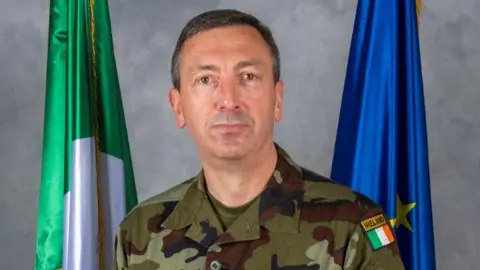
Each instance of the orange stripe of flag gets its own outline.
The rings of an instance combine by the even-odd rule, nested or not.
[[[389,240],[389,242],[393,242],[394,240],[394,238],[389,226],[386,224],[385,224],[382,226],[384,231],[386,235]]]

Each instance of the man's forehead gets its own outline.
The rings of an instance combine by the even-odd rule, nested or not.
[[[270,49],[268,45],[254,27],[244,26],[233,26],[231,27],[224,27],[207,30],[192,37],[185,42],[180,58],[181,65],[185,68],[192,72],[200,70],[240,69],[247,67],[256,67],[263,68],[271,65],[273,60],[271,56]]]
[[[224,36],[228,36],[228,41],[234,40],[235,41],[239,41],[247,39],[254,39],[261,40],[263,39],[261,35],[258,30],[251,26],[247,25],[232,25],[228,26],[224,26],[207,29],[201,31],[190,37],[185,43],[194,42],[200,40],[204,40],[213,39],[221,41],[225,40]]]
[[[269,51],[269,47],[261,35],[252,27],[245,28],[237,27],[225,27],[221,28],[217,28],[204,31],[193,36],[186,40],[183,47],[183,51],[186,53],[197,54],[204,53],[202,54],[217,53],[230,53],[260,54]]]

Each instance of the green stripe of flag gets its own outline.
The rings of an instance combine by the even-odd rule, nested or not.
[[[69,159],[67,152],[68,147],[66,130],[67,116],[67,92],[65,88],[67,84],[66,72],[67,68],[67,48],[68,24],[67,1],[51,0],[50,7],[48,45],[48,52],[45,105],[44,114],[43,148],[39,204],[38,209],[38,224],[36,244],[36,254],[35,269],[39,270],[48,269],[57,269],[62,267],[63,220],[64,206],[63,198],[68,174],[67,160]]]
[[[377,234],[376,230],[372,230],[368,232],[367,231],[367,236],[370,240],[371,244],[372,242],[373,249],[377,249],[381,247],[382,245],[382,243],[380,239]]]

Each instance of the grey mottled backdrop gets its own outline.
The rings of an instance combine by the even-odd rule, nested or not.
[[[110,2],[112,22],[120,77],[140,199],[144,199],[181,181],[199,169],[192,142],[186,132],[177,130],[167,100],[169,59],[177,36],[187,19],[206,9],[233,7],[254,13],[271,26],[279,44],[283,61],[283,77],[286,82],[285,120],[277,128],[277,139],[301,163],[325,175],[329,174],[346,63],[356,5],[355,0],[244,0],[240,1],[190,0],[116,0]],[[438,269],[477,269],[480,256],[480,234],[477,227],[480,222],[480,158],[480,108],[475,107],[480,103],[480,0],[425,0],[420,29],[430,146],[431,176],[434,210]],[[47,29],[49,4],[47,0],[3,0],[0,12],[0,175],[0,270],[32,269],[34,257],[43,118]]]

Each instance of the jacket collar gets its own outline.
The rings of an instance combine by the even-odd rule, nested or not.
[[[215,242],[228,242],[241,239],[255,239],[259,237],[260,227],[265,227],[269,232],[282,233],[298,233],[301,205],[304,193],[304,185],[302,179],[301,168],[293,161],[285,150],[275,143],[277,154],[277,161],[275,169],[266,187],[255,202],[240,216],[224,234],[205,193],[205,179],[202,169],[197,175],[185,195],[179,202],[171,214],[161,226],[170,229],[182,229],[190,226],[187,232],[187,236],[207,246]]]

